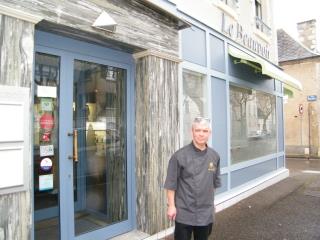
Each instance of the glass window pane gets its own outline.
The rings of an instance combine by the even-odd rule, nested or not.
[[[277,150],[277,134],[276,105],[276,96],[255,90],[242,88],[230,85],[230,108],[231,130],[231,159],[233,164],[263,156],[269,154],[275,153]]]
[[[59,85],[60,71],[60,57],[41,53],[35,53],[35,70],[34,79],[35,83],[34,108],[33,150],[34,160],[34,185],[35,233],[35,239],[59,239],[59,165],[58,132],[59,114],[58,93],[57,89]]]
[[[205,107],[206,105],[206,96],[205,92],[206,86],[206,75],[201,74],[199,73],[184,69],[183,72],[183,131],[183,139],[184,144],[190,143],[192,139],[191,132],[191,124],[194,118],[198,116],[206,116],[207,112]]]
[[[128,219],[127,187],[126,128],[126,70],[114,67],[79,60],[75,60],[74,65],[74,127],[77,131],[78,141],[78,161],[74,166],[75,231],[76,235],[88,232]]]

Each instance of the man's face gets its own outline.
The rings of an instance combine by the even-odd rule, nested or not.
[[[195,144],[199,146],[203,146],[207,144],[209,137],[211,133],[211,131],[207,124],[205,124],[197,123],[193,125],[192,130],[192,137]]]

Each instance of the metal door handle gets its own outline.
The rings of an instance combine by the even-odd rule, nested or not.
[[[73,155],[74,153],[73,158],[74,162],[78,162],[78,139],[77,135],[78,137],[77,129],[74,129],[73,132],[73,148],[74,152]]]
[[[78,161],[78,144],[77,133],[77,129],[75,129],[74,128],[73,133],[68,132],[70,133],[66,134],[69,136],[73,136],[73,156],[70,156],[69,154],[68,159],[71,160],[72,160],[77,163]]]

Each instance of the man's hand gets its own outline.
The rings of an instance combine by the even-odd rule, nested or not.
[[[167,211],[167,215],[170,221],[171,220],[175,220],[177,212],[175,205],[175,191],[171,190],[168,189],[167,192],[168,207]]]
[[[176,207],[174,206],[169,205],[168,208],[167,213],[167,217],[168,215],[169,220],[175,220],[177,211],[176,212]]]

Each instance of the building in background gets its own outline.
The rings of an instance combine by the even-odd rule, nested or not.
[[[278,30],[278,44],[279,64],[287,73],[301,80],[303,87],[303,91],[296,91],[288,92],[288,98],[285,105],[285,134],[286,156],[309,157],[315,158],[319,157],[319,146],[320,128],[319,130],[320,114],[319,98],[320,90],[320,55],[317,49],[317,35],[316,20],[302,22],[297,24],[299,36],[299,40],[294,39],[283,30]]]
[[[173,230],[166,217],[166,197],[163,187],[169,156],[181,146],[191,141],[189,130],[192,119],[199,115],[212,118],[213,135],[210,143],[221,155],[222,188],[218,189],[215,205],[220,210],[288,176],[285,164],[283,106],[284,87],[301,89],[300,83],[277,67],[276,33],[272,21],[272,1],[264,0],[247,1],[203,0],[136,0],[130,1],[108,0],[56,1],[40,0],[36,1],[0,0],[1,34],[0,108],[4,114],[0,120],[0,214],[0,239],[109,239],[119,235],[123,239],[162,238]]]

